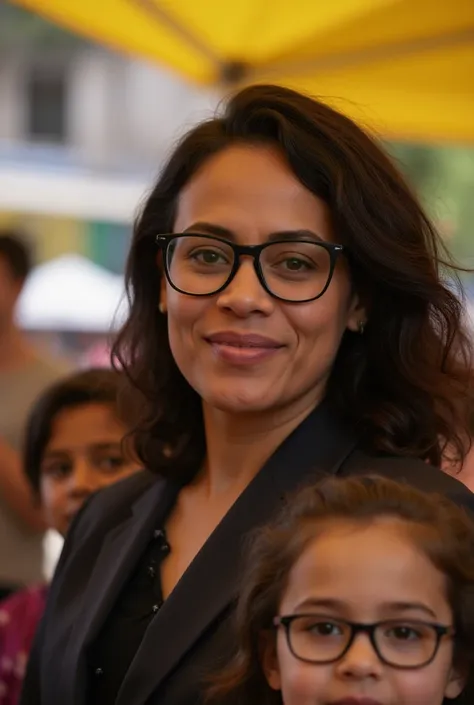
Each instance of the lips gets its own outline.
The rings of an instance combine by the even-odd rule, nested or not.
[[[222,363],[235,367],[239,367],[257,365],[264,362],[277,354],[285,346],[278,342],[268,337],[255,334],[242,334],[231,331],[223,331],[205,337],[206,342],[210,345],[215,356]]]
[[[364,696],[360,697],[351,696],[351,697],[344,698],[336,701],[332,701],[330,705],[382,705],[380,701],[365,697]]]
[[[244,348],[277,349],[283,347],[283,345],[273,339],[263,336],[255,334],[241,334],[230,331],[225,332],[220,332],[206,337],[206,340],[212,344],[221,345],[225,345],[238,348]]]

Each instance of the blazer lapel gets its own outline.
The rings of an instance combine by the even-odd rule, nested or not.
[[[104,540],[77,611],[65,655],[65,666],[62,672],[64,685],[58,692],[69,692],[70,696],[66,702],[78,703],[83,701],[83,686],[87,681],[85,652],[88,645],[94,638],[119,594],[120,590],[131,574],[139,557],[146,546],[156,522],[166,514],[171,498],[176,491],[171,485],[163,480],[158,481],[136,501],[128,518],[109,532]],[[84,610],[81,605],[87,605]],[[76,675],[73,680],[71,674]]]
[[[356,438],[337,422],[324,403],[308,417],[278,449],[236,502],[196,557],[151,624],[125,678],[117,700],[117,705],[143,705],[204,631],[235,599],[239,580],[239,567],[242,550],[242,540],[251,529],[268,521],[282,503],[286,494],[299,486],[324,475],[337,472],[356,444]]]

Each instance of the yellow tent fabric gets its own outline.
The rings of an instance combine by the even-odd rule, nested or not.
[[[474,0],[272,0],[240,0],[231,4],[218,0],[14,0],[19,4],[94,40],[170,67],[189,79],[204,86],[216,86],[224,92],[232,85],[262,81],[280,83],[322,97],[387,137],[424,140],[474,142]]]

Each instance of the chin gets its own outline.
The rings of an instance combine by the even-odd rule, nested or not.
[[[231,414],[246,414],[261,413],[272,409],[278,405],[278,400],[272,395],[267,394],[257,388],[249,390],[240,389],[234,392],[226,391],[228,392],[203,393],[202,397],[207,405],[220,411]]]

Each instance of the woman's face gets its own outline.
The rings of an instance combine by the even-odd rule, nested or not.
[[[244,256],[237,274],[224,291],[210,296],[196,297],[178,293],[163,279],[160,304],[167,310],[171,350],[182,373],[207,404],[229,412],[259,412],[278,409],[309,409],[320,400],[344,332],[348,328],[355,331],[365,316],[352,290],[346,261],[340,256],[330,287],[322,297],[308,303],[288,303],[275,299],[264,290],[257,278],[251,257]],[[299,182],[278,152],[270,147],[241,145],[230,147],[209,159],[189,182],[180,195],[174,229],[176,233],[188,231],[214,235],[218,232],[241,245],[258,245],[281,233],[302,231],[328,242],[336,242],[328,207]],[[246,341],[235,342],[235,336],[264,336],[272,347],[256,354],[255,340],[246,350]]]
[[[62,534],[66,533],[71,521],[84,502],[92,493],[113,483],[138,470],[139,466],[133,459],[125,457],[121,447],[121,442],[127,430],[116,418],[110,405],[102,403],[90,403],[69,408],[58,413],[53,423],[51,435],[41,461],[40,496],[48,525]]]
[[[325,654],[341,641],[342,629],[336,624],[339,619],[366,625],[393,619],[396,624],[383,627],[379,637],[391,659],[405,658],[413,652],[425,652],[423,633],[414,621],[452,625],[453,615],[447,598],[445,578],[414,544],[409,535],[409,529],[396,519],[385,518],[364,526],[342,521],[332,525],[310,544],[292,569],[279,609],[279,615],[307,614],[312,616],[309,620],[299,622],[302,631],[293,638],[293,650],[317,648]],[[300,661],[290,652],[283,627],[278,629],[277,643],[268,643],[264,661],[264,668],[271,688],[282,691],[284,705],[410,705],[441,705],[445,697],[457,698],[463,686],[452,667],[453,645],[450,637],[444,637],[434,660],[428,665],[410,670],[395,668],[382,662],[375,651],[367,633],[358,634],[346,654],[332,663],[320,665]]]

